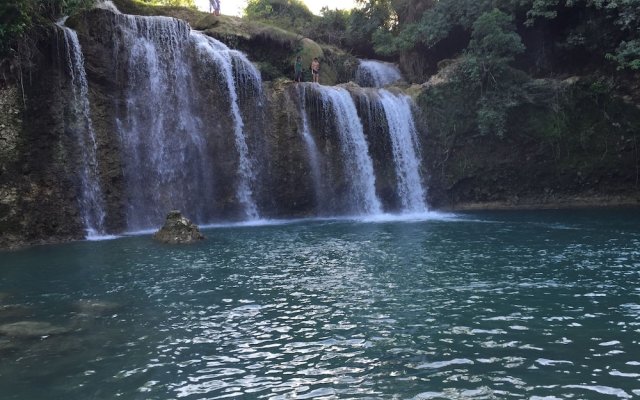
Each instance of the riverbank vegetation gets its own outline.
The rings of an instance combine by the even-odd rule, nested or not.
[[[250,0],[246,9],[246,17],[275,25],[318,41],[341,47],[362,58],[375,58],[398,62],[408,82],[422,84],[438,73],[446,78],[449,93],[464,93],[472,110],[476,132],[505,136],[510,112],[537,95],[528,88],[540,87],[531,80],[542,78],[564,79],[574,76],[587,77],[594,95],[618,95],[640,105],[640,0],[449,0],[431,1],[409,0],[358,0],[359,7],[350,11],[322,9],[320,16],[313,15],[300,0]]]

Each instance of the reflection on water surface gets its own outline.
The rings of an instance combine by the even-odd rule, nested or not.
[[[213,228],[206,231],[208,241],[193,246],[171,247],[153,243],[148,236],[43,247],[3,254],[0,279],[0,388],[4,399],[58,398],[73,399],[137,398],[141,399],[296,398],[501,399],[632,398],[640,395],[640,218],[635,210],[479,213],[429,221],[366,223],[342,221],[301,222],[278,226]]]

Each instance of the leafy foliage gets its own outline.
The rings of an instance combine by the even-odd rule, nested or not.
[[[274,25],[300,34],[317,41],[349,48],[362,55],[373,56],[372,37],[377,30],[390,28],[395,23],[391,0],[360,0],[362,7],[351,10],[332,10],[326,7],[321,10],[321,16],[317,16],[311,13],[304,3],[299,0],[249,0],[245,12],[245,17]]]
[[[9,47],[12,41],[18,37],[29,27],[31,20],[30,21],[29,8],[27,2],[4,2],[0,4],[0,56],[9,51]]]
[[[385,55],[397,55],[419,47],[431,49],[457,33],[456,29],[471,33],[473,25],[479,16],[495,8],[515,18],[515,22],[521,32],[530,33],[532,38],[536,35],[546,35],[551,40],[548,52],[565,51],[568,62],[576,51],[582,55],[584,60],[612,60],[619,69],[637,69],[640,62],[638,48],[640,41],[640,0],[442,0],[429,3],[427,9],[414,22],[403,24],[392,29],[376,31],[373,36],[375,52]],[[410,13],[412,3],[414,8],[423,3],[416,0],[396,0],[397,8],[404,7],[402,13]]]
[[[245,17],[269,23],[285,29],[301,33],[313,22],[314,16],[305,4],[300,0],[249,0],[245,9]]]
[[[636,39],[628,42],[622,41],[613,54],[609,53],[607,54],[607,58],[614,61],[618,64],[618,69],[623,69],[627,68],[633,70],[640,70],[640,39]]]
[[[473,28],[468,48],[458,67],[457,76],[460,82],[468,88],[479,92],[477,119],[479,131],[484,134],[494,133],[502,137],[506,131],[507,114],[509,109],[517,104],[518,90],[521,76],[509,64],[514,60],[516,55],[522,53],[525,49],[520,37],[515,31],[515,27],[510,16],[497,9],[481,14],[473,24]]]
[[[425,11],[417,22],[402,26],[394,31],[380,32],[373,38],[376,51],[388,55],[408,50],[419,44],[428,47],[432,47],[449,36],[455,27],[461,27],[466,30],[470,30],[474,22],[483,12],[488,11],[492,8],[492,1],[486,0],[442,0],[435,3]]]
[[[347,45],[349,37],[347,33],[350,22],[351,13],[349,11],[341,10],[331,10],[324,6],[321,10],[321,18],[315,18],[309,28],[309,32],[306,36],[325,43],[332,44],[343,47]]]
[[[18,47],[18,41],[22,40],[29,30],[33,25],[50,21],[54,21],[64,15],[70,15],[78,11],[92,6],[95,0],[13,0],[0,2],[0,58],[4,58],[15,52]]]
[[[368,1],[360,0],[361,8],[352,10],[349,21],[347,31],[350,46],[358,52],[362,54],[373,53],[373,48],[371,44],[376,32],[387,31],[394,28],[397,17],[393,8],[390,0],[370,0]]]

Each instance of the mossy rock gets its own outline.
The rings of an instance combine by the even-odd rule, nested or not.
[[[0,335],[19,338],[37,338],[47,336],[65,334],[71,332],[70,328],[54,325],[47,322],[31,321],[21,321],[15,323],[0,325]]]
[[[157,241],[168,244],[179,244],[194,243],[205,239],[204,235],[201,234],[198,227],[185,217],[177,210],[172,210],[167,216],[164,226],[154,234],[153,238]]]
[[[211,15],[193,8],[173,6],[155,6],[140,1],[132,0],[112,0],[120,12],[127,14],[150,16],[167,16],[177,18],[186,21],[192,26],[206,15]]]

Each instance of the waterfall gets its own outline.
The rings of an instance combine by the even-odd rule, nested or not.
[[[382,87],[398,81],[402,79],[400,72],[394,64],[373,60],[360,60],[360,63],[356,71],[356,83],[363,87]]]
[[[88,95],[88,86],[83,55],[76,32],[67,27],[62,26],[62,22],[58,24],[63,29],[68,68],[70,73],[73,96],[72,112],[75,125],[76,138],[81,150],[81,163],[79,172],[81,185],[80,202],[80,209],[87,237],[99,236],[104,234],[104,228],[105,208],[102,190],[99,181],[99,175],[96,137],[90,114],[90,105]]]
[[[95,10],[103,14],[96,32],[107,32],[112,36],[99,38],[94,44],[105,47],[108,55],[113,55],[109,70],[114,72],[95,87],[97,98],[114,99],[100,106],[110,119],[104,124],[95,124],[101,139],[108,140],[110,132],[99,131],[115,126],[116,141],[110,144],[109,172],[113,182],[109,205],[129,232],[157,228],[171,209],[180,209],[197,224],[209,224],[224,220],[258,220],[263,216],[286,216],[291,213],[331,216],[380,216],[384,210],[400,210],[404,215],[424,213],[427,209],[421,171],[418,134],[412,118],[410,97],[375,88],[362,89],[355,86],[333,87],[307,83],[284,85],[265,95],[260,73],[245,55],[173,18],[136,16]],[[77,37],[72,31],[64,29],[78,118],[87,127],[78,142],[84,151],[83,158],[81,209],[89,233],[103,231],[105,207],[99,185],[95,135],[91,126],[87,96],[87,84]],[[364,60],[358,73],[378,86],[401,78],[392,64]],[[289,96],[299,98],[299,104],[270,118],[263,114],[264,109],[278,111],[279,104],[263,105],[265,101],[291,100]],[[94,60],[87,55],[87,68],[95,68]],[[296,163],[289,168],[281,160]]]
[[[299,89],[300,109],[302,125],[301,133],[309,159],[309,165],[311,169],[316,202],[319,206],[324,203],[324,198],[321,172],[320,159],[321,156],[311,132],[308,119],[305,102],[306,96],[306,85],[299,85]]]
[[[410,98],[406,94],[395,95],[383,88],[379,93],[381,103],[385,113],[392,145],[392,149],[395,165],[398,184],[398,193],[405,213],[422,213],[427,211],[427,206],[425,202],[425,192],[420,174],[421,161],[418,150],[419,146],[416,127],[412,116]]]
[[[381,204],[376,194],[373,164],[360,120],[353,100],[348,91],[343,88],[315,85],[310,86],[320,93],[325,108],[331,110],[335,119],[335,124],[340,140],[341,150],[345,167],[345,173],[350,183],[349,199],[351,210],[354,214],[367,215],[380,214],[382,209]]]
[[[202,123],[193,111],[192,102],[193,86],[190,77],[189,54],[188,49],[190,28],[185,22],[166,17],[143,17],[115,14],[114,18],[121,32],[119,49],[124,49],[117,57],[127,75],[121,79],[126,80],[123,109],[117,121],[124,155],[124,175],[126,183],[127,209],[127,225],[129,230],[148,229],[159,225],[168,211],[172,209],[186,210],[192,219],[202,223],[208,216],[205,198],[213,195],[211,166],[201,131]]]
[[[259,215],[252,189],[256,179],[252,160],[249,155],[249,149],[246,141],[243,118],[240,111],[236,81],[234,77],[234,66],[237,66],[237,78],[241,87],[261,88],[261,81],[260,74],[242,53],[230,49],[221,42],[197,32],[192,32],[191,36],[201,54],[211,59],[221,71],[225,79],[231,102],[231,113],[233,118],[235,145],[240,157],[238,173],[240,179],[237,189],[237,198],[244,208],[246,219],[258,219]]]

